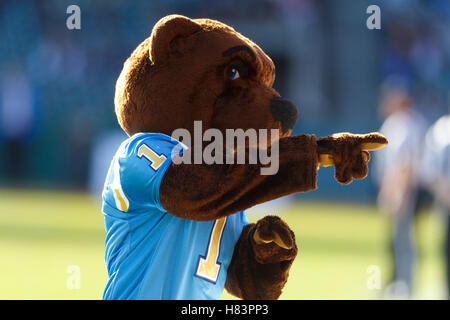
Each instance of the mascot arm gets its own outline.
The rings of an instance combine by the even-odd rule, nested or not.
[[[162,206],[170,213],[181,218],[196,220],[212,220],[235,213],[261,203],[275,199],[296,192],[303,192],[315,189],[318,163],[317,146],[315,135],[300,135],[296,136],[281,138],[279,144],[278,173],[271,175],[261,175],[262,164],[172,164],[167,170],[162,180],[159,194]]]
[[[232,259],[227,271],[227,277],[225,285],[225,289],[231,294],[239,298],[253,300],[260,299],[267,300],[278,299],[288,278],[289,270],[297,254],[297,248],[294,234],[287,224],[278,217],[274,216],[266,216],[260,220],[255,224],[249,224],[243,230],[234,250]]]

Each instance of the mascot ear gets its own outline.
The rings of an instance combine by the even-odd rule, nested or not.
[[[200,25],[195,22],[191,19],[187,17],[179,15],[169,15],[159,20],[153,29],[150,38],[149,56],[153,64],[158,64],[168,57],[171,51],[171,44],[173,40],[190,35],[202,29]]]

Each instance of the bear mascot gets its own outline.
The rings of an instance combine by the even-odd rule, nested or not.
[[[297,120],[297,108],[293,103],[282,98],[272,87],[275,77],[275,68],[271,59],[253,42],[223,23],[208,19],[191,19],[177,14],[163,17],[154,27],[150,37],[141,43],[126,61],[117,82],[114,103],[119,124],[129,137],[120,145],[110,165],[102,196],[106,231],[105,258],[109,279],[103,294],[103,299],[219,299],[224,289],[240,299],[278,299],[287,280],[289,271],[298,251],[294,233],[284,221],[276,216],[270,215],[250,224],[243,210],[286,195],[315,190],[318,167],[335,165],[335,179],[343,184],[366,177],[368,171],[369,151],[377,149],[387,144],[386,138],[377,133],[361,135],[342,133],[320,138],[306,134],[289,136]],[[251,148],[272,151],[276,143],[278,167],[275,174],[260,174],[267,163],[236,163],[224,160],[207,163],[200,161],[172,161],[188,151],[190,146],[171,134],[180,127],[194,136],[195,125],[201,121],[202,129],[215,129],[225,134],[228,129],[266,129],[279,135],[267,135],[256,144],[244,143],[246,152]],[[215,159],[230,155],[230,150],[215,149]],[[205,138],[199,148],[205,147]]]

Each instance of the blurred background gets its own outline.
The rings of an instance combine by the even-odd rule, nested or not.
[[[301,116],[293,133],[310,133],[323,136],[342,131],[361,133],[381,130],[390,141],[390,146],[373,155],[369,177],[344,187],[333,179],[333,168],[320,168],[317,191],[298,195],[248,211],[249,219],[254,221],[263,213],[281,214],[294,229],[300,246],[300,255],[293,266],[290,278],[281,299],[382,299],[386,298],[447,299],[448,293],[450,162],[449,158],[450,130],[449,112],[450,58],[450,2],[439,0],[342,1],[323,0],[225,0],[81,1],[71,0],[21,1],[3,0],[0,4],[0,257],[0,299],[99,299],[107,280],[103,257],[104,234],[103,219],[100,209],[101,191],[108,166],[117,147],[126,137],[117,124],[113,103],[115,82],[125,60],[139,43],[149,36],[153,25],[164,15],[175,13],[195,18],[207,17],[225,22],[257,43],[274,60],[277,70],[275,87],[283,96],[297,104]],[[81,11],[81,29],[68,30],[65,22],[71,14],[65,11],[71,5],[78,5]],[[366,22],[374,12],[365,12],[371,4],[380,7],[380,29],[368,29]]]

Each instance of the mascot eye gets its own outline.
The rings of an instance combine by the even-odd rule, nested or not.
[[[230,80],[235,80],[241,78],[241,76],[245,76],[246,72],[245,68],[240,65],[236,64],[233,64],[228,67],[226,71],[226,74]]]
[[[240,78],[240,76],[238,70],[234,68],[233,67],[230,71],[229,77],[232,81],[233,80]]]

